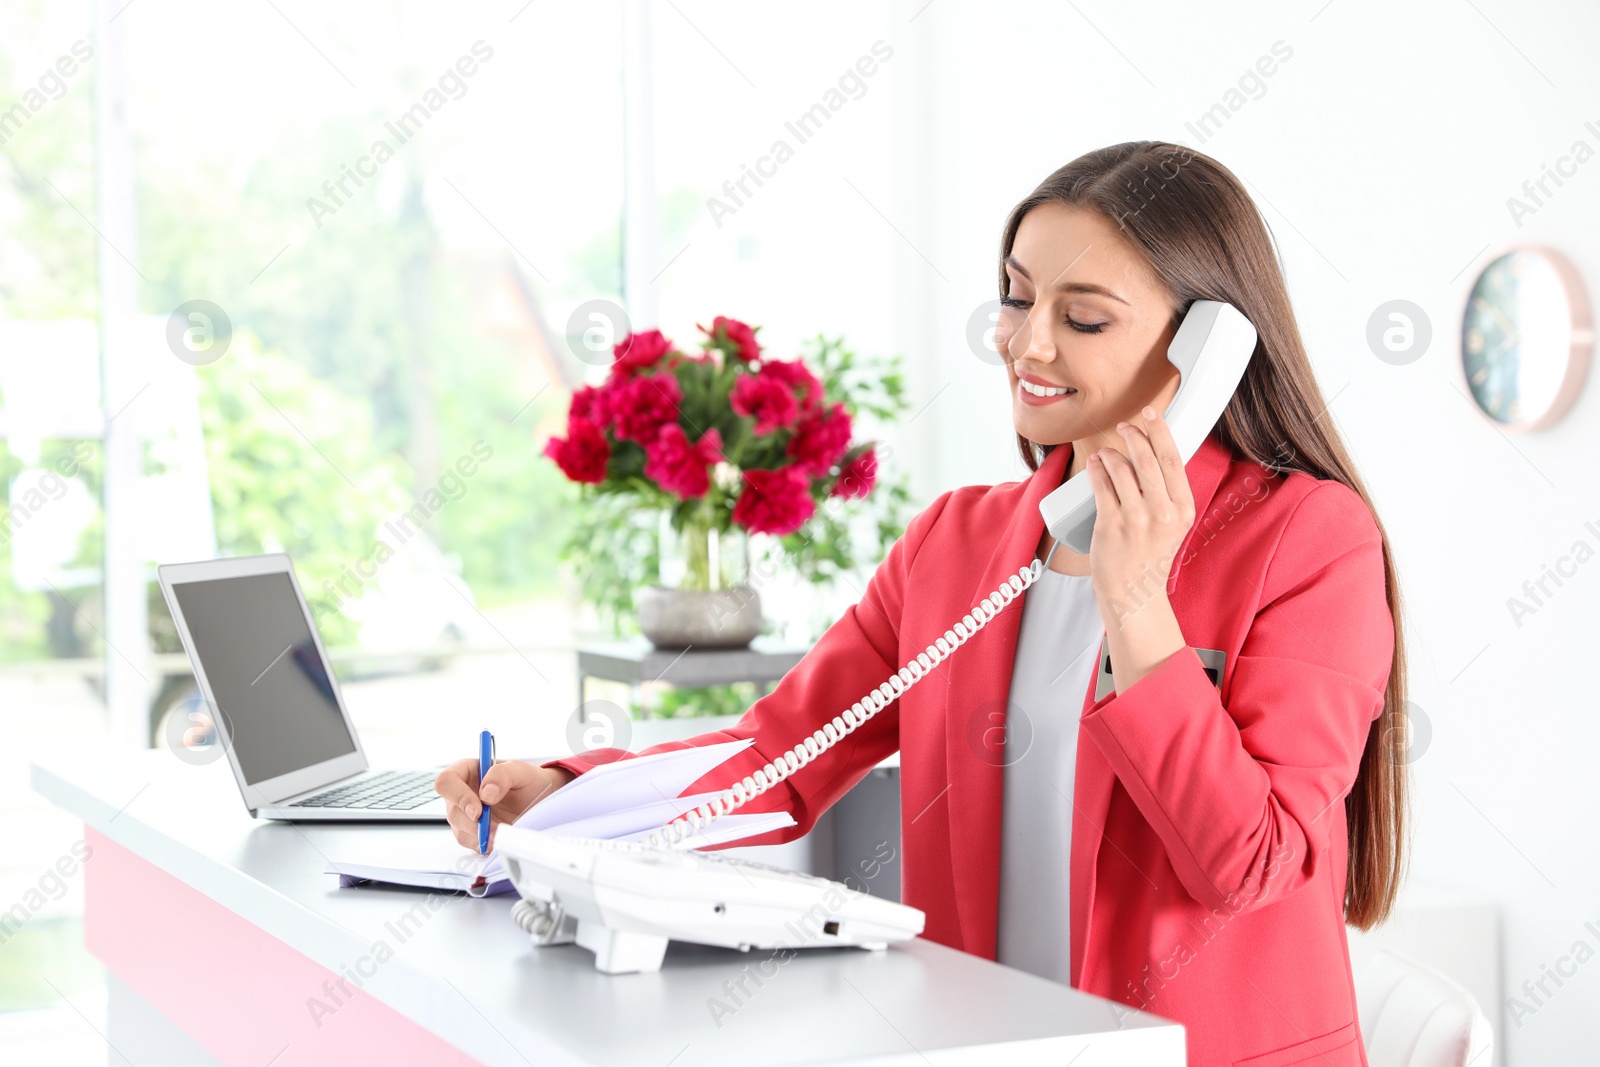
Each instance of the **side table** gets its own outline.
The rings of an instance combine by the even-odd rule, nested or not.
[[[777,682],[804,657],[810,646],[796,646],[761,635],[746,648],[660,650],[641,637],[632,640],[580,645],[577,649],[578,698],[580,709],[587,703],[588,681],[593,678],[628,684],[634,704],[644,708],[643,717],[648,717],[648,708],[641,699],[644,684],[659,681],[680,688],[695,688],[749,681],[767,687]]]

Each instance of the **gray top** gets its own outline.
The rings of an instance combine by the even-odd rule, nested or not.
[[[1104,626],[1091,578],[1045,570],[1025,594],[1007,708],[1003,781],[1002,832],[997,957],[1000,963],[1064,984],[1070,984],[1069,922],[1070,854],[1076,753],[1082,704],[1096,666]]]

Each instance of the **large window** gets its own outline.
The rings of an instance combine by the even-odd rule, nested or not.
[[[0,51],[0,459],[7,495],[0,541],[0,806],[7,846],[0,860],[0,911],[21,898],[82,830],[29,791],[27,763],[66,741],[85,754],[135,740],[161,745],[163,716],[192,707],[192,681],[152,572],[155,564],[219,553],[290,552],[372,756],[440,760],[491,726],[507,752],[548,750],[574,703],[571,612],[555,566],[566,530],[568,485],[540,452],[584,370],[565,335],[575,307],[593,298],[622,302],[623,133],[621,3],[450,8],[426,3],[114,4],[97,10],[38,2],[10,4]],[[17,927],[0,927],[0,1010],[40,1008],[63,994],[93,998],[97,970],[79,947],[80,878]],[[108,522],[128,549],[128,567],[103,551]],[[144,633],[128,638],[126,619],[141,618]]]

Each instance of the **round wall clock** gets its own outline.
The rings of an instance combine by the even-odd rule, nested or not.
[[[1515,245],[1491,259],[1478,276],[1467,299],[1462,326],[1461,369],[1473,400],[1488,419],[1504,430],[1526,430],[1547,426],[1559,420],[1573,404],[1586,376],[1593,336],[1588,300],[1581,278],[1567,258],[1551,249]]]

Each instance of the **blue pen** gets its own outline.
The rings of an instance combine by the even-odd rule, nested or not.
[[[483,779],[493,765],[495,746],[493,734],[485,729],[480,735],[480,767],[479,788],[481,793]],[[478,820],[479,842],[479,854],[487,854],[489,844],[491,820],[490,806],[486,804],[482,806]]]

